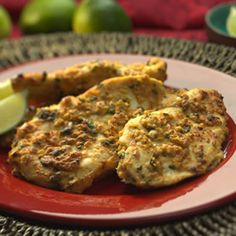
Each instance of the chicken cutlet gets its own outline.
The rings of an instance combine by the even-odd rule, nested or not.
[[[119,76],[124,76],[145,74],[160,81],[164,81],[167,77],[166,70],[167,67],[166,62],[158,58],[150,58],[145,64],[137,63],[125,65],[116,62],[112,62],[104,60],[100,61],[91,61],[80,64],[61,70],[49,73],[32,73],[20,74],[15,78],[12,79],[12,83],[13,87],[16,92],[27,89],[29,92],[29,98],[36,101],[36,103],[43,102],[43,104],[50,105],[58,102],[62,98],[69,95],[78,95],[95,85],[106,79]],[[0,135],[0,147],[5,148],[10,147],[15,134],[15,130],[11,130],[5,134]],[[28,114],[26,114],[25,121],[27,118]]]
[[[147,111],[142,115],[128,121],[120,135],[118,153],[120,160],[117,168],[117,172],[122,181],[142,188],[156,188],[175,184],[187,178],[203,174],[210,170],[222,161],[224,154],[222,150],[222,145],[226,138],[228,130],[226,124],[226,110],[224,106],[222,96],[217,92],[213,90],[203,89],[193,89],[189,91],[182,91],[181,95],[168,102],[173,102],[172,106],[156,111]]]
[[[83,94],[77,97],[70,96],[63,98],[59,104],[38,109],[36,114],[33,119],[23,124],[17,131],[9,156],[9,161],[13,168],[13,174],[23,178],[31,182],[42,186],[71,192],[80,193],[92,185],[95,180],[116,169],[118,160],[116,154],[116,146],[119,132],[130,118],[142,114],[144,110],[158,108],[165,94],[165,91],[161,82],[155,79],[152,79],[147,76],[129,76],[109,79],[90,89]]]
[[[167,63],[159,58],[151,58],[144,64],[139,63],[126,65],[116,62],[112,62],[104,60],[91,61],[69,67],[65,69],[49,73],[30,73],[20,74],[16,77],[12,79],[12,83],[13,89],[17,92],[27,89],[29,92],[29,97],[32,99],[42,101],[40,100],[46,101],[48,106],[58,101],[62,98],[69,95],[74,95],[76,96],[84,92],[88,89],[106,79],[120,76],[141,75],[143,74],[161,81],[166,80],[167,76],[166,71]]]

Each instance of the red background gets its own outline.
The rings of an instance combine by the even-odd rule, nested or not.
[[[134,26],[134,32],[136,33],[157,35],[160,36],[193,39],[203,41],[207,41],[207,38],[204,27],[204,16],[208,9],[218,4],[226,2],[230,2],[230,0],[118,0],[131,18]],[[23,7],[29,0],[0,0],[0,5],[5,6],[10,13],[14,22],[14,26],[11,38],[16,38],[22,36],[22,35],[17,25],[17,21],[21,10]]]

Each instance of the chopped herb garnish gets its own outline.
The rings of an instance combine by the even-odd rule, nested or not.
[[[135,83],[134,83],[130,85],[129,86],[130,89],[135,89],[139,87],[140,85],[141,84],[137,82]]]
[[[125,152],[123,151],[121,151],[117,153],[120,159],[123,159],[125,156]]]
[[[71,126],[67,126],[65,127],[61,130],[61,134],[66,135],[71,135],[73,130],[73,127]]]
[[[95,127],[93,121],[89,120],[84,120],[84,123],[89,127],[87,128],[94,129]]]
[[[52,154],[55,158],[56,157],[62,154],[63,152],[64,154],[64,150],[57,149],[57,150],[52,151],[51,155]]]
[[[191,130],[191,126],[189,125],[184,125],[182,128],[182,133],[187,133]]]
[[[110,114],[115,114],[115,109],[114,105],[112,105],[108,107],[107,113]]]
[[[142,171],[142,166],[139,166],[137,169],[137,171],[140,171],[138,172]]]
[[[95,96],[91,96],[89,100],[92,101],[96,101],[97,99],[97,97]]]
[[[102,142],[102,145],[106,146],[110,146],[114,144],[114,141],[112,140],[106,140]]]
[[[176,166],[172,164],[170,166],[169,164],[169,169],[174,170],[176,170]]]
[[[37,113],[37,117],[41,119],[49,121],[53,121],[55,118],[57,114],[57,113],[58,112],[44,109],[42,109]]]
[[[155,158],[151,158],[150,162],[149,162],[152,167],[156,167],[156,163]]]

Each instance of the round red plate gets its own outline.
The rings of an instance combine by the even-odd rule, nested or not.
[[[197,213],[222,204],[230,200],[236,199],[236,186],[235,182],[236,174],[236,154],[234,153],[236,148],[236,127],[233,120],[236,116],[235,96],[236,86],[236,79],[222,73],[200,66],[184,62],[167,59],[169,78],[166,83],[168,85],[183,88],[192,88],[197,87],[212,88],[216,89],[223,94],[226,107],[229,115],[228,124],[230,134],[227,146],[225,150],[225,159],[218,167],[206,175],[191,179],[174,186],[152,191],[141,191],[127,185],[121,183],[115,175],[108,178],[97,183],[84,194],[73,194],[56,191],[40,187],[26,182],[11,175],[10,170],[10,166],[6,163],[7,155],[3,150],[0,153],[0,208],[3,210],[35,219],[50,221],[67,224],[75,224],[101,226],[127,225],[162,221]],[[117,60],[125,63],[136,62],[144,62],[150,58],[146,56],[128,55],[92,55],[74,56],[41,61],[18,66],[5,71],[0,74],[0,82],[18,73],[29,71],[50,71],[85,61],[99,59]]]

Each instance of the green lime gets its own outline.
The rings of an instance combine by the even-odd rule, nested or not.
[[[14,93],[11,82],[10,80],[6,80],[8,81],[1,82],[0,85],[0,100],[3,99],[8,96],[13,94]]]
[[[114,0],[83,0],[78,7],[75,13],[73,21],[73,30],[76,32],[91,32],[114,31],[118,31],[127,32],[132,30],[132,26],[131,21],[125,12],[118,3]]]
[[[27,34],[41,33],[45,33],[63,31],[68,31],[72,29],[72,20],[74,12],[76,8],[76,4],[75,4],[74,0],[32,0],[26,5],[21,14],[20,19],[20,26],[22,31]]]
[[[0,123],[0,134],[2,134],[8,131],[13,128],[19,123],[21,122],[23,118],[27,108],[27,105],[26,92],[20,92],[11,95],[1,100],[0,101],[0,112],[1,116]]]
[[[10,35],[12,27],[11,19],[7,11],[1,6],[0,7],[0,39],[3,38],[8,37]]]
[[[226,22],[226,27],[228,32],[230,36],[236,37],[236,6],[234,6],[230,8],[230,12]]]

